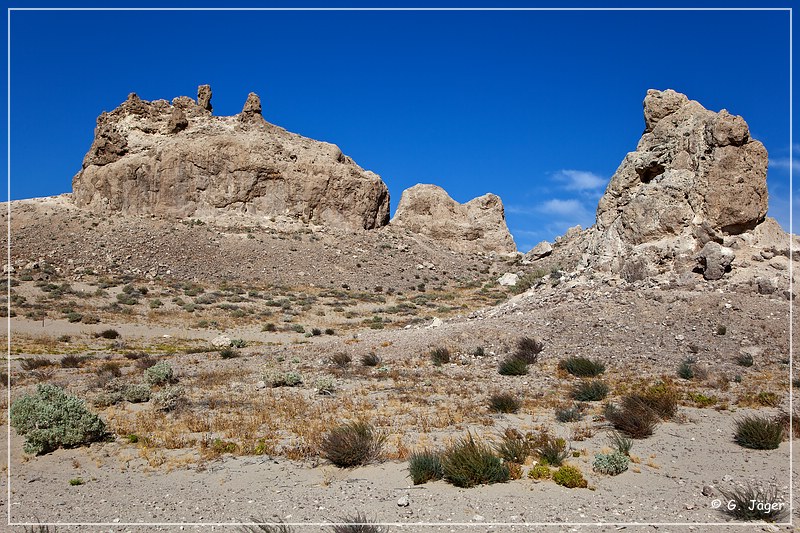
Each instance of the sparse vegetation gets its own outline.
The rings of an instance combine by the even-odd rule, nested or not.
[[[560,466],[569,455],[568,445],[565,439],[561,438],[557,438],[549,435],[545,435],[543,440],[535,450],[541,462],[551,466]]]
[[[369,423],[358,421],[336,427],[325,436],[321,446],[323,457],[340,467],[350,467],[367,464],[379,458],[387,437],[385,433],[375,430]]]
[[[97,337],[105,339],[112,340],[116,339],[120,337],[120,335],[118,331],[114,329],[106,329],[96,334]]]
[[[440,366],[446,364],[450,362],[451,356],[449,349],[446,347],[438,347],[431,350],[429,355],[432,363],[436,366]]]
[[[571,405],[571,406],[556,408],[554,412],[557,421],[564,423],[580,421],[583,417],[583,406],[580,404]]]
[[[508,428],[504,433],[501,441],[496,446],[497,454],[506,462],[520,464],[524,463],[531,450],[531,443],[522,435],[516,431]]]
[[[362,355],[361,360],[361,364],[366,367],[374,367],[378,366],[381,362],[381,357],[374,352],[372,352]]]
[[[631,439],[627,438],[616,431],[610,431],[607,435],[611,446],[617,451],[625,455],[629,455],[633,445],[633,441]]]
[[[331,530],[332,533],[387,533],[388,528],[383,527],[376,524],[371,521],[364,515],[359,512],[354,516],[344,518],[340,520],[340,523],[332,525]]]
[[[735,442],[744,447],[753,449],[764,450],[769,450],[778,448],[784,437],[784,428],[782,423],[776,419],[761,415],[747,415],[738,419],[734,422],[735,430]]]
[[[725,500],[720,508],[723,512],[738,520],[750,521],[763,520],[769,522],[777,522],[782,520],[788,513],[789,504],[780,497],[777,486],[770,484],[764,487],[749,484],[728,490],[720,489],[721,494]]]
[[[744,367],[752,367],[754,363],[753,357],[751,354],[742,352],[737,356],[736,361],[737,365]]]
[[[505,482],[509,480],[510,476],[508,468],[493,452],[490,447],[474,439],[472,435],[468,433],[466,437],[462,437],[446,450],[442,457],[442,467],[445,480],[458,487],[469,488],[478,485]]]
[[[595,377],[601,374],[605,371],[605,366],[602,362],[583,357],[570,357],[559,362],[559,368],[568,373],[578,377]]]
[[[529,479],[539,480],[550,479],[552,476],[552,471],[549,466],[542,464],[536,464],[529,470],[528,475]]]
[[[600,380],[593,380],[591,381],[585,381],[581,382],[574,387],[571,392],[571,397],[577,401],[599,401],[605,399],[609,391],[609,387],[606,383]]]
[[[331,356],[331,363],[341,369],[344,369],[348,367],[352,361],[352,359],[350,355],[344,352],[338,352]]]
[[[607,405],[605,411],[605,417],[612,424],[614,428],[635,439],[641,439],[652,435],[660,420],[658,414],[651,408],[637,395],[629,395],[624,397],[621,402],[621,406],[617,407],[612,404]]]
[[[86,408],[83,401],[67,393],[59,387],[47,384],[39,384],[35,394],[22,396],[12,403],[10,410],[11,426],[21,435],[26,437],[24,452],[37,455],[49,452],[61,447],[70,447],[85,444],[103,439],[106,435],[105,424],[100,418]]]
[[[152,386],[162,385],[173,381],[174,377],[174,373],[170,364],[165,361],[160,361],[145,369],[144,372],[144,378],[147,383]]]
[[[567,465],[563,465],[552,475],[554,482],[567,488],[587,488],[588,483],[579,469],[573,466]]]
[[[489,398],[489,407],[490,411],[501,413],[515,413],[520,409],[522,402],[514,395],[510,393],[494,393]]]
[[[515,358],[523,361],[528,364],[533,364],[537,362],[539,355],[545,347],[541,341],[528,337],[523,337],[518,340],[514,356]]]
[[[593,463],[593,467],[594,471],[611,476],[615,476],[627,470],[630,460],[626,454],[619,451],[615,451],[609,454],[596,454]]]
[[[528,364],[523,360],[511,355],[502,360],[498,368],[499,374],[507,376],[517,376],[526,375],[528,372]]]
[[[412,454],[409,458],[409,474],[414,485],[417,485],[441,479],[444,476],[440,452],[428,450],[423,450]]]
[[[22,369],[28,371],[50,366],[53,364],[49,359],[40,357],[36,357],[34,358],[20,359],[20,365]]]

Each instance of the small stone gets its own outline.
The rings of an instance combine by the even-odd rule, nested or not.
[[[256,383],[255,387],[257,390],[261,390],[266,388],[266,384],[264,381],[260,381]]]
[[[408,495],[405,495],[398,499],[397,504],[400,507],[408,507],[410,504],[410,500]]]

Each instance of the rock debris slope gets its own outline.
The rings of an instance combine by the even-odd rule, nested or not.
[[[449,196],[445,190],[437,186],[428,184],[417,184],[403,192],[395,215],[391,221],[391,226],[406,229],[414,233],[424,235],[438,242],[445,247],[455,251],[468,253],[481,252],[516,253],[516,246],[505,222],[504,209],[501,199],[493,194],[486,194],[463,204],[458,203]]]
[[[387,225],[389,218],[389,192],[379,176],[358,166],[335,145],[310,139],[291,133],[264,120],[260,98],[251,92],[240,114],[230,118],[211,115],[211,88],[205,84],[199,88],[197,101],[185,96],[177,97],[170,103],[164,100],[144,101],[133,93],[116,109],[98,117],[94,142],[84,159],[82,169],[73,179],[73,197],[77,206],[100,212],[115,212],[176,217],[213,215],[224,211],[262,216],[286,215],[308,222],[349,229],[371,229]]]

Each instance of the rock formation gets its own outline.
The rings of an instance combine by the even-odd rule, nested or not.
[[[729,114],[725,109],[716,114],[673,90],[660,91],[649,90],[644,101],[645,131],[635,151],[628,154],[615,172],[597,208],[596,225],[565,240],[581,248],[584,266],[616,273],[645,273],[700,271],[709,279],[720,279],[734,264],[735,244],[765,221],[767,209],[767,151],[761,143],[750,138],[748,126],[742,117]]]
[[[82,169],[73,179],[73,197],[77,206],[101,212],[116,212],[177,217],[213,215],[220,212],[233,212],[262,216],[285,215],[320,224],[351,229],[371,229],[387,224],[389,216],[389,192],[379,175],[362,169],[334,145],[305,138],[268,123],[262,118],[260,98],[251,92],[241,114],[233,117],[217,117],[210,114],[211,88],[200,85],[197,102],[186,96],[176,98],[170,103],[164,100],[145,102],[133,93],[116,109],[98,117],[94,141],[84,160]]]
[[[505,223],[504,210],[501,199],[494,194],[486,194],[463,204],[456,202],[440,187],[427,184],[418,184],[403,192],[395,215],[390,222],[392,226],[405,229],[431,238],[438,241],[451,250],[462,252],[491,252],[508,253],[516,251],[516,247]]]

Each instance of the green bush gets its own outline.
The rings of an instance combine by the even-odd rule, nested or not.
[[[458,487],[467,488],[482,484],[489,484],[508,481],[510,477],[509,469],[492,451],[490,447],[474,440],[471,434],[467,434],[467,436],[460,439],[445,451],[442,458],[443,476],[445,480]]]
[[[409,474],[414,485],[423,484],[427,482],[442,479],[443,475],[443,470],[441,458],[441,453],[429,450],[422,450],[424,451],[412,453],[409,458]]]
[[[577,401],[599,401],[604,399],[610,390],[607,384],[600,380],[593,380],[579,383],[572,389],[571,394],[572,398]]]
[[[365,422],[357,421],[333,428],[324,438],[321,447],[323,456],[337,466],[342,467],[350,467],[367,464],[379,458],[387,437],[386,433],[376,431],[371,425]]]
[[[683,379],[690,380],[695,377],[695,367],[696,361],[692,358],[688,358],[681,362],[678,368],[677,373],[678,376]]]
[[[274,388],[281,387],[293,387],[303,383],[303,377],[299,372],[292,371],[281,373],[268,373],[263,376],[264,382]]]
[[[151,386],[160,385],[170,382],[174,379],[174,373],[172,368],[167,361],[161,361],[144,370],[144,377],[146,382]]]
[[[512,355],[505,358],[500,364],[498,368],[499,374],[509,376],[517,376],[526,375],[528,372],[528,363]]]
[[[523,464],[530,453],[531,449],[530,443],[518,432],[513,430],[507,430],[503,436],[502,441],[496,445],[496,450],[498,454],[504,461],[519,464]]]
[[[565,439],[545,435],[542,441],[536,450],[541,462],[553,466],[560,466],[569,455],[568,447]]]
[[[242,348],[246,347],[247,343],[245,340],[241,339],[232,339],[230,342],[230,347],[235,348]]]
[[[583,404],[576,404],[571,406],[556,408],[554,413],[557,420],[562,423],[575,422],[580,421],[583,417]]]
[[[489,409],[494,412],[503,413],[515,413],[521,408],[522,403],[515,395],[508,393],[497,393],[489,396]]]
[[[568,488],[585,488],[589,485],[579,469],[573,466],[566,465],[560,467],[553,475],[553,480],[558,484]]]
[[[552,476],[552,471],[549,466],[542,464],[535,464],[529,471],[527,476],[531,479],[537,480],[550,479]]]
[[[735,442],[744,447],[753,449],[766,450],[774,449],[778,448],[783,439],[785,433],[783,425],[780,421],[769,417],[757,415],[749,415],[741,418],[735,421]]]
[[[615,451],[609,454],[596,454],[593,464],[593,469],[597,472],[613,476],[617,475],[627,470],[630,460],[628,456],[619,451]]]
[[[118,331],[114,329],[106,329],[95,335],[97,337],[111,340],[116,339],[121,336]]]
[[[627,456],[632,448],[633,442],[631,439],[625,437],[616,431],[610,431],[607,435],[610,443],[613,448],[617,451]]]
[[[569,358],[561,360],[558,365],[560,369],[565,371],[572,375],[579,377],[595,377],[601,374],[605,371],[605,366],[602,362],[582,357],[569,357]]]
[[[106,435],[105,425],[99,417],[87,409],[83,401],[74,396],[67,394],[62,388],[47,384],[39,384],[35,394],[23,396],[12,403],[10,410],[11,426],[21,435],[26,437],[24,452],[38,455],[52,451],[60,447],[76,446],[103,439]]]

